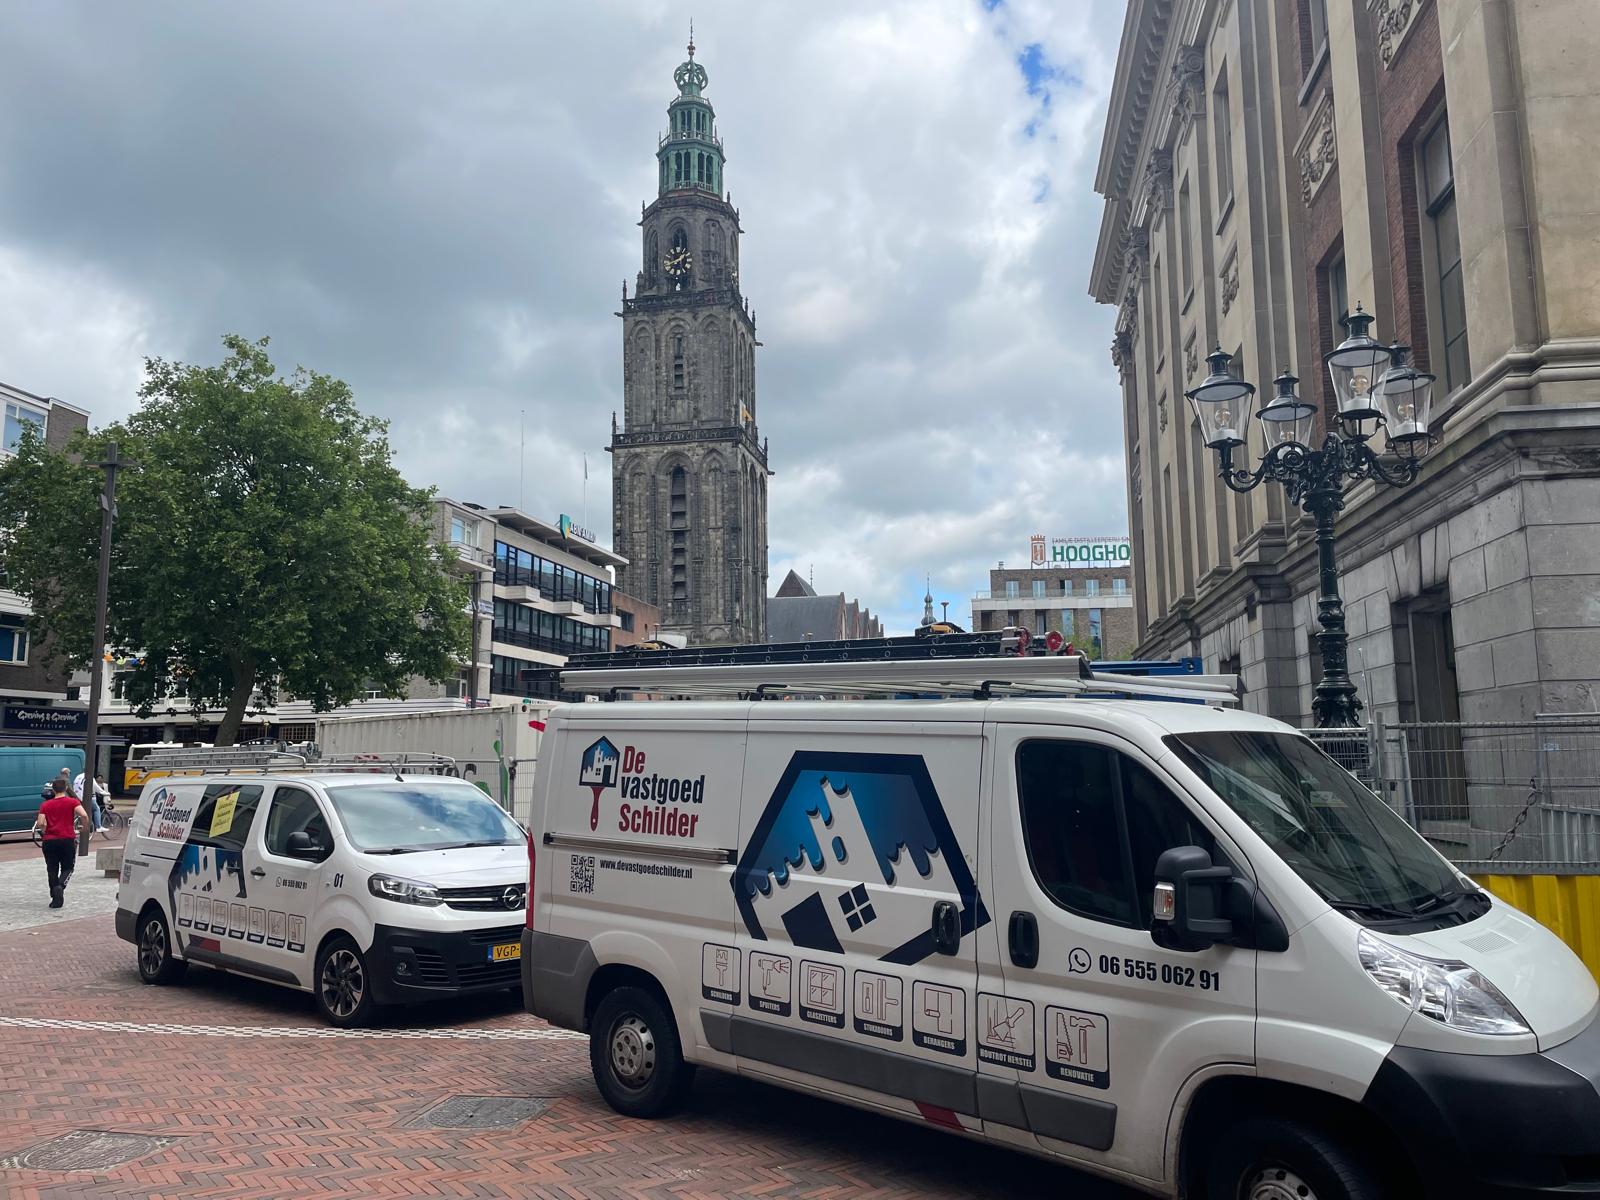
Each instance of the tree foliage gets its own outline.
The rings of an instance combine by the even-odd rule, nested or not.
[[[30,433],[0,470],[0,559],[12,588],[27,597],[54,654],[73,666],[87,663],[92,645],[102,471],[97,466],[111,440],[140,467],[119,477],[109,610],[109,643],[141,655],[125,681],[126,695],[142,716],[175,694],[197,711],[224,709],[217,744],[231,744],[253,694],[273,703],[279,693],[310,700],[319,712],[349,702],[373,687],[398,697],[414,674],[438,681],[455,677],[468,646],[467,591],[447,570],[447,552],[430,538],[430,493],[409,487],[392,465],[384,422],[360,414],[345,382],[304,369],[278,377],[262,342],[228,336],[226,360],[212,367],[147,359],[141,406],[126,423],[76,435],[64,453],[54,453]]]

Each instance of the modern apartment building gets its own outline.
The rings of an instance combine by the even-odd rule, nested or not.
[[[0,700],[20,702],[23,707],[58,704],[68,699],[68,676],[58,665],[49,665],[28,626],[29,604],[19,595],[4,588],[5,580],[0,576]],[[0,460],[11,455],[29,425],[41,431],[48,447],[60,451],[74,432],[87,427],[88,412],[57,399],[35,395],[12,385],[0,383],[0,398],[5,404],[3,439],[0,443]],[[27,733],[13,728],[8,709],[0,709],[0,736],[10,732]]]
[[[1362,483],[1347,496],[1337,537],[1352,674],[1366,712],[1404,721],[1510,720],[1600,708],[1600,634],[1592,610],[1600,588],[1600,205],[1594,185],[1600,98],[1594,4],[1575,0],[1129,0],[1096,182],[1106,204],[1089,290],[1117,310],[1112,355],[1121,377],[1140,656],[1203,655],[1208,670],[1240,670],[1251,708],[1307,724],[1316,677],[1315,555],[1308,524],[1274,483],[1240,495],[1226,489],[1183,395],[1205,375],[1204,355],[1220,346],[1263,404],[1281,370],[1298,376],[1300,395],[1328,412],[1331,384],[1322,357],[1345,336],[1341,320],[1359,304],[1376,316],[1376,337],[1410,345],[1415,363],[1436,376],[1434,429],[1441,434],[1416,483],[1401,491]],[[1235,462],[1253,467],[1264,448],[1255,428]]]
[[[1138,640],[1130,551],[1127,539],[1051,539],[1037,536],[1032,539],[1029,567],[1008,567],[1001,561],[989,574],[989,589],[974,596],[971,603],[971,629],[976,632],[992,631],[1014,626],[1025,628],[1035,637],[1057,632],[1092,658],[1131,658]]]

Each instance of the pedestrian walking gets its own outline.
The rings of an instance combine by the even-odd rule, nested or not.
[[[86,790],[86,772],[81,772],[73,779],[71,791],[85,804],[91,818],[94,831],[99,833],[103,839],[109,840],[110,834],[104,824],[104,800],[109,800],[110,796],[102,775],[97,774],[92,781],[92,785]]]
[[[50,797],[42,802],[34,827],[42,832],[42,847],[45,857],[50,895],[50,908],[63,908],[65,888],[74,871],[77,854],[77,825],[89,826],[90,818],[78,799],[68,793],[69,782],[57,777],[50,784]]]

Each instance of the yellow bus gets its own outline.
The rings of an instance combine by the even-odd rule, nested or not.
[[[171,775],[173,771],[157,769],[146,769],[143,761],[152,751],[188,748],[209,748],[213,744],[201,742],[156,742],[130,745],[124,768],[123,789],[125,793],[137,795],[147,780],[153,777]],[[180,774],[198,774],[202,772],[196,771],[176,772]]]

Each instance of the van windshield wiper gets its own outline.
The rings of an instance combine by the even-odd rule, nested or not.
[[[405,847],[390,847],[366,850],[364,853],[375,855],[395,855],[420,852],[436,847]]]
[[[1433,894],[1416,903],[1415,908],[1416,913],[1427,913],[1443,908],[1455,909],[1463,901],[1481,894],[1475,890],[1458,889],[1453,891]]]
[[[473,848],[518,845],[520,842],[497,840],[483,840],[453,843],[435,847],[435,849]]]
[[[1366,915],[1385,920],[1413,920],[1424,914],[1416,909],[1401,909],[1374,903],[1346,900],[1334,898],[1328,901],[1331,907],[1343,912]]]

